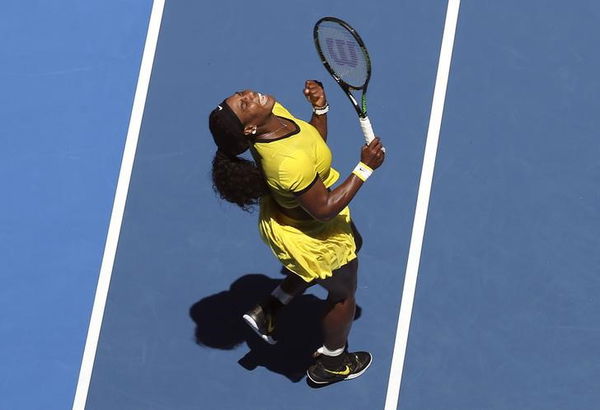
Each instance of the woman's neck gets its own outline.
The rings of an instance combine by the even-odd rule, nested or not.
[[[263,141],[275,139],[280,137],[289,133],[292,127],[291,123],[286,119],[273,115],[266,123],[264,126],[260,127],[257,131],[256,140],[258,141],[263,140]]]

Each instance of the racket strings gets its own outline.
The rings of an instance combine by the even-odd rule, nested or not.
[[[323,56],[327,63],[338,78],[353,88],[359,89],[364,86],[368,79],[368,72],[369,62],[368,57],[350,31],[336,22],[326,21],[319,25],[317,33],[317,40]]]

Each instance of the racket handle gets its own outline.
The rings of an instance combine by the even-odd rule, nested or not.
[[[363,117],[365,118],[359,118],[361,128],[364,135],[366,144],[368,145],[375,137],[375,135],[370,121],[368,117]]]
[[[365,138],[365,142],[367,145],[376,138],[370,121],[368,117],[360,118],[359,116],[360,125]],[[382,151],[385,153],[386,152],[385,147],[382,147]]]

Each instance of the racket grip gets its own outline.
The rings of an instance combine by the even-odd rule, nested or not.
[[[365,118],[359,118],[361,128],[365,138],[365,142],[367,145],[371,143],[370,142],[374,140],[375,136],[372,126],[368,117],[363,117]],[[382,150],[385,154],[386,150],[385,147],[382,147]]]
[[[361,128],[367,145],[375,138],[375,135],[370,121],[368,117],[363,117],[365,118],[359,118]]]

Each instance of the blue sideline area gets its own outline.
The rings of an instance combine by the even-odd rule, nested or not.
[[[2,198],[0,208],[0,407],[5,410],[64,409],[70,408],[75,390],[113,199],[150,12],[151,1],[110,0],[87,2],[65,0],[59,1],[3,1],[0,16],[0,173],[2,177]]]
[[[600,398],[596,382],[600,369],[600,333],[596,318],[600,310],[600,252],[599,184],[600,180],[600,143],[598,139],[600,95],[600,60],[595,44],[600,32],[600,4],[582,1],[567,3],[539,1],[521,2],[513,0],[500,3],[464,2],[461,11],[429,217],[406,365],[407,376],[401,392],[400,409],[594,409]]]

